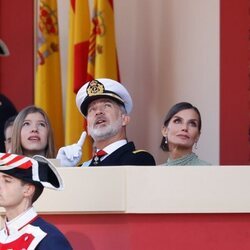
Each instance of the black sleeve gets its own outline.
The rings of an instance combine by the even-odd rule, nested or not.
[[[156,165],[156,163],[154,158],[151,154],[146,151],[135,151],[131,153],[129,157],[127,157],[126,161],[127,161],[126,165],[147,165],[152,166]]]

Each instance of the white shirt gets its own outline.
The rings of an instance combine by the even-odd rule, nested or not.
[[[121,140],[120,140],[110,144],[101,150],[104,150],[107,154],[102,157],[101,156],[101,161],[103,160],[119,148],[125,145],[126,143],[127,145],[127,140],[123,139]],[[92,160],[91,158],[90,160],[83,163],[82,166],[82,167],[87,166],[89,166]],[[95,150],[98,152],[100,149]]]

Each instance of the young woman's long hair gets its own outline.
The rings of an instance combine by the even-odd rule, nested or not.
[[[44,156],[47,158],[55,158],[56,154],[56,152],[53,133],[51,125],[48,117],[46,113],[42,109],[32,105],[27,107],[20,111],[15,120],[13,126],[12,134],[12,138],[11,153],[23,155],[24,153],[23,148],[21,144],[21,130],[23,126],[24,121],[26,118],[28,114],[35,113],[39,113],[43,116],[48,127],[48,132],[47,145],[45,149],[44,150]]]

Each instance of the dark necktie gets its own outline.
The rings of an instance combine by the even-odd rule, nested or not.
[[[107,154],[104,150],[99,150],[99,151],[95,153],[93,159],[93,163],[94,165],[98,165],[100,162],[101,157],[102,157]]]

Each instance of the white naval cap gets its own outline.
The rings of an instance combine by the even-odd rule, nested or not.
[[[88,106],[92,101],[97,99],[100,98],[110,98],[124,105],[125,109],[128,114],[132,111],[133,104],[132,99],[129,93],[125,87],[120,83],[114,80],[106,78],[99,78],[88,82],[81,87],[77,94],[76,99],[76,104],[80,112],[86,117],[87,113]]]

